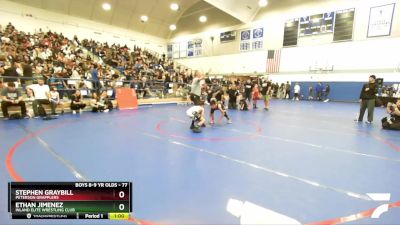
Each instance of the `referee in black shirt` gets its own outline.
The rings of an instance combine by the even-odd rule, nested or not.
[[[373,120],[373,116],[375,105],[375,101],[377,90],[376,80],[376,76],[372,74],[369,78],[369,83],[363,85],[363,87],[360,94],[360,109],[359,116],[357,120],[358,122],[362,122],[366,110],[368,107],[368,119],[365,123],[370,124]]]

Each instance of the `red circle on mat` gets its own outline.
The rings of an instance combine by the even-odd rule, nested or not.
[[[175,134],[167,131],[162,128],[163,126],[169,122],[169,120],[165,120],[161,121],[157,124],[156,129],[159,133],[169,137],[194,140],[207,141],[213,142],[228,141],[226,142],[233,141],[238,141],[252,139],[256,138],[261,134],[262,130],[262,129],[258,124],[250,122],[245,122],[248,124],[252,124],[255,128],[255,132],[250,134],[236,137],[196,137],[186,136],[179,134]]]
[[[16,181],[22,182],[26,180],[18,173],[14,167],[13,162],[13,157],[18,148],[31,138],[64,125],[70,122],[61,122],[54,125],[43,128],[27,135],[18,140],[9,150],[6,157],[6,165],[9,175]],[[373,208],[368,210],[357,213],[352,215],[336,218],[331,219],[323,221],[308,223],[305,225],[333,225],[340,224],[348,222],[356,221],[370,217],[376,208]],[[400,147],[394,143],[377,134],[366,133],[386,145],[397,151],[400,151]],[[134,218],[130,218],[129,221],[132,222],[139,222],[142,224],[155,224],[159,225],[159,223],[150,222],[141,220]],[[389,203],[388,206],[389,209],[393,208],[400,207],[400,201],[396,201],[398,202]],[[256,125],[257,129],[257,135],[261,132],[261,128]],[[157,128],[161,126],[162,121],[158,123]],[[237,138],[241,139],[244,137],[239,137]],[[183,138],[188,138],[187,136]],[[256,134],[253,135],[256,137]]]

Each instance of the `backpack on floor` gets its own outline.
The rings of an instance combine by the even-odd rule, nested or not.
[[[39,106],[38,109],[38,115],[41,117],[46,117],[47,115],[47,114],[43,106]]]

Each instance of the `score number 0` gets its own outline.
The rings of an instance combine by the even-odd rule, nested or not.
[[[125,192],[124,191],[120,191],[118,195],[119,197],[119,198],[123,199],[125,196]],[[119,204],[119,210],[122,211],[125,209],[125,205],[123,204]]]

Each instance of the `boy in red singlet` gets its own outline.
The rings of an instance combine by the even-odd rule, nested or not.
[[[256,84],[253,89],[253,96],[252,94],[253,100],[253,108],[256,109],[257,107],[257,101],[259,98],[260,94],[259,89],[257,84]]]

